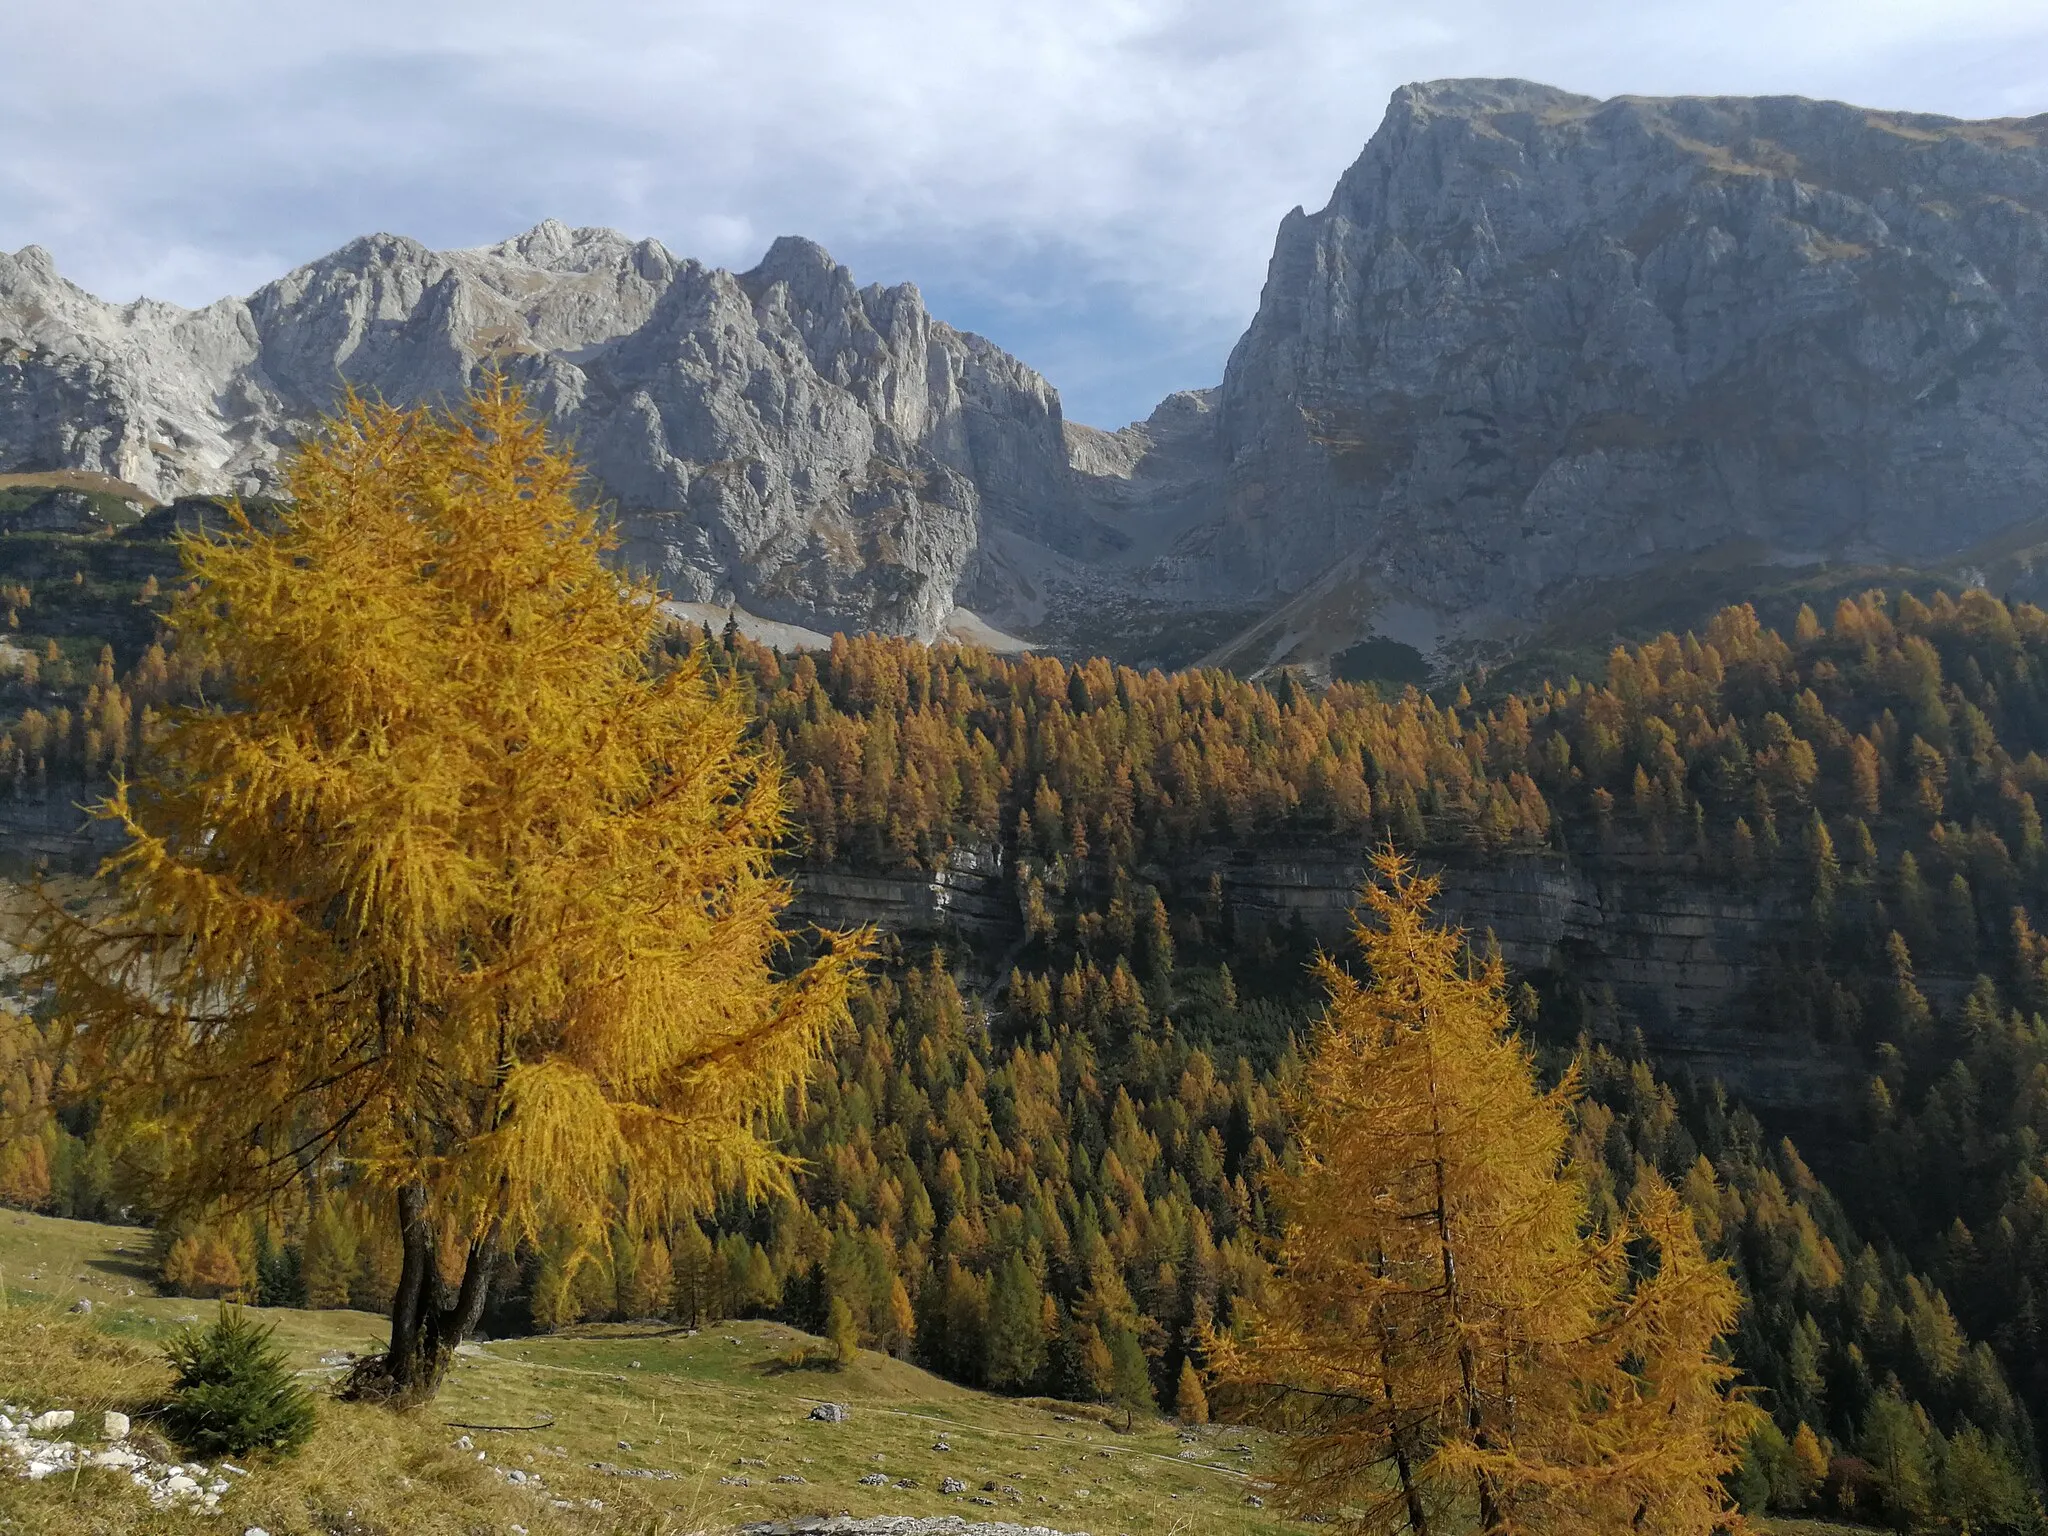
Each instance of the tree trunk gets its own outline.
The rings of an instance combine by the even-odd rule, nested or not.
[[[486,1299],[490,1274],[498,1257],[496,1226],[468,1247],[461,1284],[452,1294],[440,1275],[436,1237],[423,1187],[414,1184],[399,1191],[398,1210],[403,1256],[400,1278],[392,1301],[390,1342],[384,1356],[359,1363],[344,1383],[341,1396],[358,1400],[382,1400],[401,1407],[425,1402],[437,1393],[451,1365],[456,1348],[477,1325]]]
[[[1401,1421],[1401,1409],[1393,1385],[1393,1331],[1382,1311],[1380,1325],[1380,1356],[1383,1392],[1388,1412],[1389,1441],[1403,1494],[1411,1536],[1430,1536],[1427,1512],[1415,1479],[1409,1448],[1409,1436]],[[1386,1272],[1384,1252],[1375,1252],[1375,1276],[1384,1280]]]

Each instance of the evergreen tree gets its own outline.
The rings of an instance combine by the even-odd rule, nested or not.
[[[858,1354],[859,1336],[850,1307],[843,1298],[834,1297],[830,1303],[826,1331],[826,1335],[834,1366],[843,1369],[853,1364]]]
[[[1895,1390],[1889,1390],[1872,1399],[1858,1442],[1858,1451],[1871,1470],[1884,1517],[1900,1531],[1906,1531],[1925,1518],[1930,1511],[1933,1479],[1926,1429],[1912,1409]]]
[[[672,1255],[672,1290],[670,1313],[677,1321],[692,1327],[711,1318],[717,1286],[715,1276],[716,1257],[709,1239],[695,1219],[686,1217],[678,1224]]]
[[[201,1456],[240,1455],[257,1448],[288,1454],[302,1446],[315,1430],[317,1412],[311,1396],[296,1381],[282,1349],[270,1342],[276,1326],[259,1326],[238,1308],[223,1305],[215,1323],[203,1332],[187,1328],[171,1339],[164,1350],[175,1377],[163,1415],[163,1424],[182,1446]]]
[[[304,1237],[302,1269],[307,1305],[315,1309],[340,1308],[350,1305],[352,1281],[359,1261],[359,1243],[343,1208],[336,1202],[321,1201],[315,1205]]]
[[[1042,1316],[1043,1290],[1021,1254],[1011,1253],[997,1270],[991,1287],[988,1314],[986,1358],[987,1380],[992,1387],[1015,1391],[1025,1389],[1038,1378],[1045,1366],[1046,1346]]]
[[[1543,1094],[1509,1020],[1500,962],[1471,963],[1458,933],[1432,925],[1428,909],[1437,887],[1388,850],[1364,899],[1375,924],[1357,930],[1373,979],[1363,986],[1326,958],[1319,969],[1330,995],[1295,1102],[1299,1167],[1269,1181],[1289,1221],[1271,1302],[1251,1310],[1245,1335],[1216,1341],[1221,1374],[1294,1431],[1284,1448],[1283,1492],[1296,1510],[1352,1512],[1361,1530],[1431,1532],[1469,1521],[1486,1532],[1712,1531],[1727,1516],[1721,1478],[1735,1467],[1755,1416],[1727,1395],[1732,1371],[1715,1352],[1737,1313],[1738,1294],[1725,1269],[1706,1260],[1690,1218],[1661,1180],[1646,1179],[1623,1232],[1590,1238],[1585,1185],[1563,1165],[1575,1081]],[[1649,1273],[1632,1278],[1623,1239],[1633,1234],[1655,1257]]]
[[[658,1234],[649,1234],[640,1245],[628,1286],[622,1288],[620,1310],[628,1319],[645,1319],[661,1317],[669,1313],[675,1286],[672,1258],[667,1245]]]
[[[1156,1406],[1148,1362],[1137,1334],[1131,1329],[1118,1327],[1109,1334],[1106,1341],[1110,1358],[1110,1399],[1125,1412],[1125,1427],[1128,1431],[1135,1415],[1154,1413]]]
[[[100,807],[128,840],[111,867],[119,909],[105,921],[49,909],[36,961],[82,1035],[82,1067],[117,1126],[147,1128],[167,1154],[158,1208],[190,1211],[271,1194],[339,1160],[354,1192],[393,1223],[405,1250],[382,1367],[358,1371],[353,1390],[405,1401],[432,1395],[479,1314],[502,1247],[560,1223],[595,1241],[616,1218],[640,1226],[651,1200],[700,1206],[734,1179],[759,1189],[787,1178],[787,1163],[754,1134],[760,1115],[800,1081],[844,1006],[846,950],[777,979],[786,886],[769,867],[785,809],[780,770],[747,745],[743,703],[687,666],[658,677],[648,663],[661,618],[650,592],[624,582],[600,558],[613,544],[579,487],[579,471],[513,390],[497,383],[449,419],[352,401],[290,464],[288,507],[261,521],[231,507],[226,531],[184,539],[187,586],[167,620],[180,642],[217,653],[229,678],[227,705],[184,711],[160,746],[157,774]],[[441,1279],[444,1241],[459,1254],[453,1294]]]

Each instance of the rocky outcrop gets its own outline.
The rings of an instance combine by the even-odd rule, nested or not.
[[[809,241],[779,240],[756,269],[737,275],[678,260],[654,242],[550,223],[488,250],[437,252],[393,235],[366,237],[251,294],[192,312],[156,302],[108,305],[63,280],[40,248],[0,257],[0,471],[97,470],[164,500],[185,492],[275,492],[280,455],[333,405],[344,384],[402,403],[450,398],[494,366],[523,383],[571,437],[621,516],[627,554],[687,602],[735,602],[760,615],[825,629],[876,629],[934,637],[946,622],[988,527],[1022,524],[1071,501],[1059,401],[1045,381],[989,343],[930,319],[914,287],[864,287]]]
[[[56,1409],[39,1412],[9,1403],[0,1403],[0,1475],[36,1482],[67,1475],[74,1479],[86,1468],[125,1478],[144,1493],[155,1510],[190,1509],[218,1516],[221,1497],[230,1490],[229,1471],[246,1478],[247,1472],[230,1464],[176,1463],[159,1460],[129,1441],[129,1416],[108,1409],[99,1416],[101,1446],[95,1448],[84,1440],[86,1427],[77,1410]]]
[[[1491,935],[1513,975],[1551,977],[1599,1004],[1588,1023],[1594,1029],[1637,1027],[1664,1067],[1684,1066],[1702,1081],[1718,1079],[1736,1096],[1761,1111],[1838,1115],[1853,1100],[1854,1067],[1828,1053],[1806,1033],[1777,1027],[1758,996],[1777,958],[1773,944],[1797,916],[1781,893],[1704,880],[1688,872],[1684,859],[1607,858],[1575,860],[1544,852],[1434,864],[1442,880],[1439,914],[1475,935]],[[1341,953],[1348,942],[1353,908],[1369,875],[1366,850],[1318,846],[1221,854],[1175,872],[1173,884],[1184,902],[1198,901],[1212,872],[1220,878],[1229,916],[1240,937],[1297,926]]]
[[[487,250],[436,252],[395,236],[366,237],[257,291],[192,312],[157,302],[109,305],[66,283],[38,247],[0,258],[0,470],[96,470],[154,495],[274,489],[278,456],[349,383],[403,402],[451,395],[493,365],[523,381],[571,434],[621,513],[628,554],[688,602],[735,602],[769,621],[935,635],[957,603],[1034,637],[1138,660],[1317,661],[1371,634],[1442,654],[1453,640],[1525,632],[1605,584],[1740,550],[1747,563],[1961,562],[2041,544],[2048,473],[2048,118],[1968,123],[1789,98],[1591,99],[1515,80],[1405,86],[1324,209],[1283,220],[1259,309],[1216,389],[1173,395],[1145,421],[1111,434],[1065,422],[1053,388],[1001,349],[929,317],[914,287],[864,287],[814,244],[780,239],[749,273],[718,272],[613,232],[547,224]]]
[[[1781,961],[1776,945],[1803,917],[1783,891],[1701,878],[1685,856],[1652,856],[1624,851],[1579,859],[1548,852],[1430,862],[1443,881],[1439,913],[1476,935],[1489,933],[1516,977],[1555,980],[1592,1003],[1587,1026],[1599,1032],[1638,1027],[1661,1064],[1720,1082],[1760,1112],[1836,1116],[1856,1101],[1856,1068],[1800,1029],[1778,1026],[1764,989]],[[946,942],[958,971],[986,996],[997,992],[1023,950],[1024,928],[1015,884],[1000,849],[961,846],[936,870],[863,871],[801,863],[793,866],[793,919],[833,930],[872,926],[908,938]],[[1213,876],[1221,886],[1226,920],[1238,942],[1298,931],[1342,954],[1348,947],[1353,909],[1369,873],[1368,849],[1323,843],[1210,850],[1168,870],[1149,871],[1176,911],[1206,906]],[[21,879],[37,869],[87,871],[117,846],[116,829],[81,809],[93,795],[76,782],[0,797],[0,875]],[[1966,988],[1969,978],[1926,977],[1929,989]]]
[[[1528,625],[1595,584],[1745,541],[1762,562],[1884,558],[1916,564],[1951,558],[2043,514],[2048,480],[2048,119],[1970,123],[1790,98],[1590,99],[1519,81],[1453,81],[1406,87],[1325,208],[1283,221],[1257,317],[1233,353],[1211,416],[1224,469],[1210,516],[1179,536],[1175,549],[1279,597],[1306,592],[1344,556],[1350,583],[1434,616],[1444,632]]]
[[[804,920],[827,928],[846,929],[870,924],[895,933],[960,937],[991,953],[1021,935],[1022,922],[1014,889],[1006,876],[1001,850],[956,848],[937,871],[905,871],[888,874],[861,873],[828,866],[799,866],[794,872],[794,912]]]
[[[1685,860],[1619,856],[1577,861],[1547,852],[1432,864],[1443,882],[1439,913],[1476,935],[1490,935],[1515,977],[1555,979],[1594,1004],[1587,1025],[1597,1033],[1637,1027],[1662,1065],[1723,1083],[1737,1098],[1766,1113],[1832,1117],[1854,1102],[1855,1069],[1801,1031],[1777,1026],[1761,991],[1779,960],[1774,944],[1798,916],[1781,893],[1706,880],[1688,873]],[[830,928],[870,923],[897,934],[956,943],[955,963],[974,983],[999,989],[1023,931],[1014,889],[992,854],[961,851],[939,870],[881,874],[798,867],[796,913]],[[1350,943],[1351,915],[1369,873],[1366,849],[1318,845],[1213,851],[1168,871],[1153,871],[1177,911],[1205,905],[1212,875],[1220,882],[1226,919],[1239,942],[1297,930],[1342,954]]]

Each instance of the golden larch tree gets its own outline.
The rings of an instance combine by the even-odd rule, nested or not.
[[[1290,1108],[1299,1138],[1298,1158],[1268,1181],[1286,1221],[1272,1290],[1214,1350],[1219,1377],[1284,1432],[1282,1492],[1295,1511],[1336,1518],[1358,1532],[1598,1534],[1641,1529],[1671,1536],[1710,1531],[1734,1520],[1719,1479],[1737,1463],[1754,1414],[1735,1391],[1718,1340],[1734,1323],[1740,1294],[1726,1269],[1706,1256],[1688,1213],[1655,1174],[1646,1175],[1624,1231],[1593,1232],[1585,1186],[1566,1162],[1576,1078],[1545,1091],[1511,1023],[1500,959],[1474,960],[1461,933],[1431,921],[1436,884],[1391,850],[1378,856],[1357,935],[1370,971],[1363,984],[1326,956],[1317,969],[1330,995]]]
[[[104,869],[117,910],[88,922],[50,907],[35,950],[110,1123],[151,1141],[167,1211],[248,1206],[314,1178],[394,1223],[404,1246],[388,1351],[356,1388],[413,1401],[434,1392],[508,1245],[564,1230],[594,1249],[612,1224],[647,1232],[734,1184],[758,1191],[785,1182],[789,1166],[763,1129],[839,1019],[862,940],[828,936],[800,963],[777,925],[790,893],[770,864],[785,825],[781,765],[749,744],[745,705],[690,665],[655,664],[662,619],[653,591],[603,562],[613,542],[583,491],[577,466],[511,388],[494,382],[449,415],[351,400],[290,462],[286,504],[260,517],[231,506],[223,529],[182,540],[187,583],[167,619],[180,644],[217,657],[228,692],[174,718],[146,781],[119,786],[99,811],[127,835]]]

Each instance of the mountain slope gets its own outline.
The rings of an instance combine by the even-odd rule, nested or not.
[[[1791,98],[1589,99],[1528,82],[1468,80],[1405,86],[1324,209],[1284,219],[1259,309],[1217,388],[1172,396],[1147,420],[1111,434],[1065,422],[1053,387],[996,346],[931,318],[913,287],[862,287],[815,244],[784,238],[747,274],[722,273],[612,232],[545,225],[487,250],[438,252],[390,235],[364,238],[241,299],[189,311],[148,301],[110,306],[64,282],[39,248],[0,258],[0,471],[98,470],[155,494],[273,488],[276,456],[350,382],[404,401],[450,395],[491,364],[508,369],[575,435],[623,519],[629,554],[688,602],[739,603],[770,621],[935,636],[956,602],[1037,640],[1139,660],[1321,664],[1373,634],[1446,662],[1531,633],[1613,583],[1650,571],[1681,581],[1692,564],[1933,566],[2010,537],[2048,503],[2048,117],[1971,123]]]
[[[1597,101],[1518,81],[1453,81],[1405,88],[1325,209],[1284,220],[1258,315],[1232,357],[1213,413],[1224,470],[1211,514],[1179,548],[1274,595],[1298,593],[1326,571],[1333,547],[1360,561],[1362,586],[1430,609],[1451,633],[1514,629],[1566,607],[1578,583],[1637,572],[1735,540],[1758,540],[1774,563],[1839,558],[1933,561],[2042,511],[2048,472],[2048,120],[1967,123],[1788,98]]]
[[[279,455],[331,406],[344,383],[403,403],[453,396],[490,366],[505,369],[572,435],[622,514],[629,557],[655,570],[682,600],[739,602],[767,618],[934,636],[946,620],[986,519],[1018,518],[1061,499],[1067,473],[1057,396],[1037,375],[984,341],[930,320],[914,287],[857,289],[850,274],[808,241],[779,240],[753,271],[736,275],[674,258],[656,243],[550,223],[488,250],[439,252],[391,235],[363,238],[240,299],[189,311],[150,301],[110,306],[64,281],[38,247],[0,259],[0,470],[101,470],[166,500],[182,492],[274,492]]]

